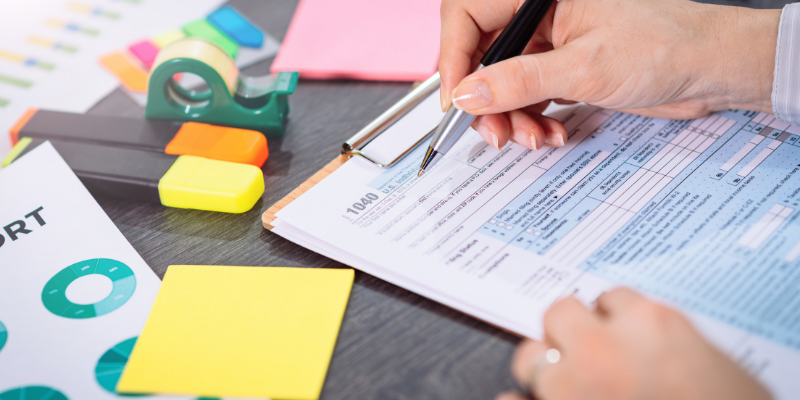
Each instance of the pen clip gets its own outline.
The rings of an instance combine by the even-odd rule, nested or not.
[[[431,136],[436,129],[433,129],[394,159],[387,163],[381,162],[362,151],[364,147],[388,128],[413,109],[440,86],[440,78],[438,72],[412,90],[399,101],[362,129],[342,145],[341,154],[349,158],[359,156],[381,168],[387,168],[392,166],[402,159],[420,144]]]

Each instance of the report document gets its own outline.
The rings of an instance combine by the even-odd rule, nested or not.
[[[777,398],[788,399],[800,391],[800,382],[792,376],[800,356],[800,127],[785,124],[767,114],[745,111],[722,111],[695,120],[675,121],[637,116],[583,105],[560,109],[552,115],[564,123],[570,136],[564,147],[533,150],[511,143],[497,151],[470,129],[440,163],[419,179],[416,174],[426,146],[421,146],[392,168],[382,169],[356,156],[275,215],[273,232],[327,256],[520,335],[541,339],[543,313],[558,299],[572,294],[589,305],[601,294],[617,286],[627,286],[684,311],[703,334],[767,385]],[[366,147],[374,154],[390,152],[415,141],[441,121],[437,91]]]

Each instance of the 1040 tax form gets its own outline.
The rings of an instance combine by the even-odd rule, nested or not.
[[[355,157],[276,214],[273,232],[327,256],[518,334],[540,339],[542,315],[554,301],[572,294],[588,304],[612,287],[626,285],[686,312],[704,334],[769,386],[777,398],[789,398],[800,391],[800,382],[792,376],[800,357],[800,127],[787,125],[766,114],[728,110],[690,121],[674,121],[637,116],[580,105],[557,113],[570,132],[566,146],[534,151],[512,143],[498,151],[481,140],[471,129],[434,169],[417,179],[416,173],[425,149],[420,147],[388,171]],[[405,142],[432,128],[431,122],[441,118],[436,93],[384,133]]]

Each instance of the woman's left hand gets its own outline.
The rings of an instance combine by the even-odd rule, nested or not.
[[[704,339],[680,313],[668,307],[650,300],[628,288],[618,288],[599,297],[595,310],[590,310],[575,298],[565,298],[553,305],[544,318],[545,341],[541,342],[528,340],[518,347],[512,365],[513,376],[540,400],[703,400],[715,399],[738,400],[765,400],[771,398],[769,392],[735,363]],[[524,396],[514,393],[503,393],[495,400],[523,400]]]

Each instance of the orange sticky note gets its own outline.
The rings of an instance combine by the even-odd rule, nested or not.
[[[440,0],[353,0],[341,1],[319,0],[301,0],[299,4],[280,50],[272,66],[272,72],[283,71],[298,71],[301,78],[322,79],[345,78],[371,80],[415,81],[428,79],[437,69],[439,50],[440,26]]]
[[[130,56],[120,51],[116,51],[100,56],[99,63],[114,76],[118,79],[123,86],[134,92],[147,93],[147,88],[148,72]]]

